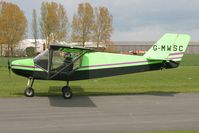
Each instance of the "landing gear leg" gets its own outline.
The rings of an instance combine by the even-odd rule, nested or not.
[[[33,97],[34,95],[34,89],[32,87],[34,82],[34,78],[31,77],[29,78],[28,79],[27,87],[24,91],[24,95],[27,97]]]
[[[67,99],[71,99],[73,95],[73,94],[70,87],[69,86],[69,81],[67,81],[67,85],[62,88],[62,93],[64,98]]]

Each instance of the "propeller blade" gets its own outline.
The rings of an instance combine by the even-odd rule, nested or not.
[[[8,58],[8,65],[9,77],[11,76],[11,71],[10,60]]]

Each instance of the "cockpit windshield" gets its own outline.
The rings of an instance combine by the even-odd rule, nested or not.
[[[34,63],[39,67],[47,71],[48,69],[48,65],[49,55],[49,51],[47,48],[45,51],[38,55],[34,58]]]

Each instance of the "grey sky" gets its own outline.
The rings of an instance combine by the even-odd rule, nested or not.
[[[94,6],[106,6],[110,11],[113,16],[113,24],[114,30],[112,40],[127,41],[136,41],[143,40],[145,41],[156,40],[166,32],[191,34],[192,38],[192,41],[199,41],[199,0],[155,0],[45,0],[48,1],[53,1],[61,3],[64,5],[67,11],[71,23],[72,17],[78,6],[79,2],[90,2]],[[35,8],[39,14],[40,7],[42,0],[6,0],[12,2],[18,4],[25,13],[28,19],[29,23],[31,22],[32,9]],[[28,37],[31,38],[31,32],[29,27]]]

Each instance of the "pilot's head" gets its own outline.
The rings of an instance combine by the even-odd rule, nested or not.
[[[64,54],[64,58],[70,57],[71,55],[71,54],[67,52],[67,53]]]

